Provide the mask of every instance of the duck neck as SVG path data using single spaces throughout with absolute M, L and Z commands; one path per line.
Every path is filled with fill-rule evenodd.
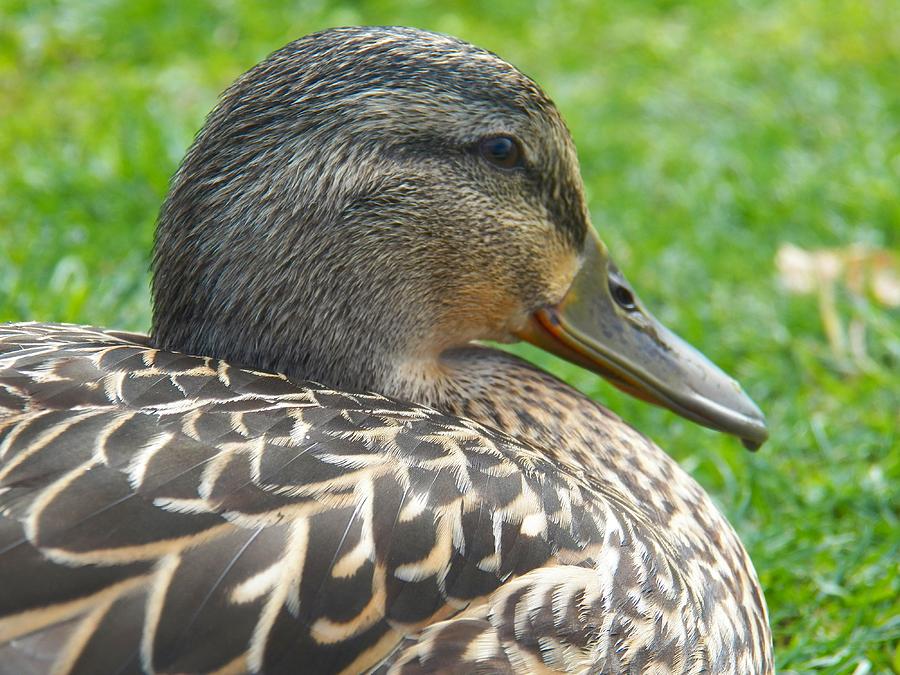
M 701 488 L 674 460 L 649 439 L 604 407 L 555 377 L 508 353 L 481 347 L 466 347 L 445 352 L 441 358 L 442 379 L 423 390 L 413 399 L 449 414 L 461 416 L 502 431 L 533 447 L 573 475 L 588 481 L 602 493 L 622 495 L 642 513 L 642 517 L 685 546 L 693 546 L 699 541 L 716 541 L 721 534 L 736 542 L 732 531 Z M 702 513 L 702 519 L 673 519 L 673 513 Z M 734 550 L 742 550 L 737 543 Z
M 504 432 L 541 450 L 543 454 L 562 463 L 593 474 L 605 473 L 623 456 L 615 438 L 623 431 L 638 435 L 617 416 L 560 380 L 519 358 L 503 351 L 484 347 L 468 346 L 445 351 L 437 362 L 410 369 L 397 380 L 391 395 L 435 408 L 448 414 L 464 417 Z M 646 443 L 652 454 L 663 454 L 656 446 Z
M 440 374 L 429 381 L 423 377 L 418 390 L 408 390 L 406 398 L 435 408 L 448 414 L 464 417 L 499 430 L 537 449 L 545 456 L 575 475 L 586 478 L 596 487 L 629 496 L 649 520 L 669 529 L 673 505 L 702 504 L 705 511 L 718 515 L 699 486 L 658 446 L 606 408 L 550 374 L 511 354 L 494 349 L 472 346 L 445 351 L 440 358 Z M 671 486 L 681 485 L 681 492 L 673 493 Z

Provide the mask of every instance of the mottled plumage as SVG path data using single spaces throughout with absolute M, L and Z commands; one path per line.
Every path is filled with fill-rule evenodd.
M 560 302 L 581 262 L 589 225 L 571 140 L 551 103 L 534 84 L 498 58 L 453 39 L 406 29 L 342 29 L 302 39 L 264 61 L 227 92 L 184 162 L 161 214 L 154 259 L 154 327 L 150 337 L 58 324 L 10 324 L 0 331 L 0 673 L 260 672 L 489 673 L 583 672 L 772 673 L 773 667 L 765 604 L 751 563 L 735 534 L 700 487 L 658 447 L 603 408 L 551 376 L 506 353 L 466 344 L 478 338 L 512 339 L 533 311 Z M 470 146 L 486 133 L 524 134 L 529 165 L 511 176 L 485 165 Z

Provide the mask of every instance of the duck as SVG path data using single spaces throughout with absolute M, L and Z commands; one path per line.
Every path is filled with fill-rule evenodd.
M 152 258 L 152 326 L 148 335 L 69 324 L 14 323 L 0 328 L 0 673 L 34 673 L 657 673 L 773 673 L 773 649 L 765 599 L 751 560 L 733 528 L 694 479 L 653 442 L 600 404 L 536 366 L 492 344 L 526 341 L 600 375 L 634 396 L 758 447 L 768 438 L 764 415 L 736 382 L 653 317 L 617 266 L 590 220 L 574 142 L 557 108 L 537 84 L 498 56 L 452 37 L 402 26 L 334 28 L 295 40 L 253 67 L 224 92 L 175 174 L 158 218 Z

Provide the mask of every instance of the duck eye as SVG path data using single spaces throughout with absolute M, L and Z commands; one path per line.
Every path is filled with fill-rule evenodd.
M 637 307 L 634 296 L 630 289 L 617 281 L 610 279 L 609 284 L 611 295 L 618 305 L 627 311 L 635 311 Z
M 479 147 L 481 155 L 491 163 L 501 168 L 510 169 L 520 165 L 521 161 L 521 153 L 519 145 L 516 140 L 508 136 L 501 135 L 483 139 L 480 143 Z

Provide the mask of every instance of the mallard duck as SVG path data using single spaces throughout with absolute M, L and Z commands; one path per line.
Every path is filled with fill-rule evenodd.
M 772 673 L 773 665 L 766 606 L 751 561 L 735 533 L 698 484 L 659 448 L 608 410 L 537 367 L 478 341 L 529 341 L 600 374 L 634 395 L 757 446 L 767 438 L 763 416 L 737 383 L 656 321 L 638 299 L 591 225 L 573 143 L 556 107 L 535 83 L 497 56 L 450 37 L 406 28 L 342 28 L 302 38 L 273 53 L 227 89 L 179 167 L 159 216 L 152 263 L 153 321 L 149 336 L 62 324 L 26 323 L 0 326 L 0 671 L 7 673 L 544 673 Z

